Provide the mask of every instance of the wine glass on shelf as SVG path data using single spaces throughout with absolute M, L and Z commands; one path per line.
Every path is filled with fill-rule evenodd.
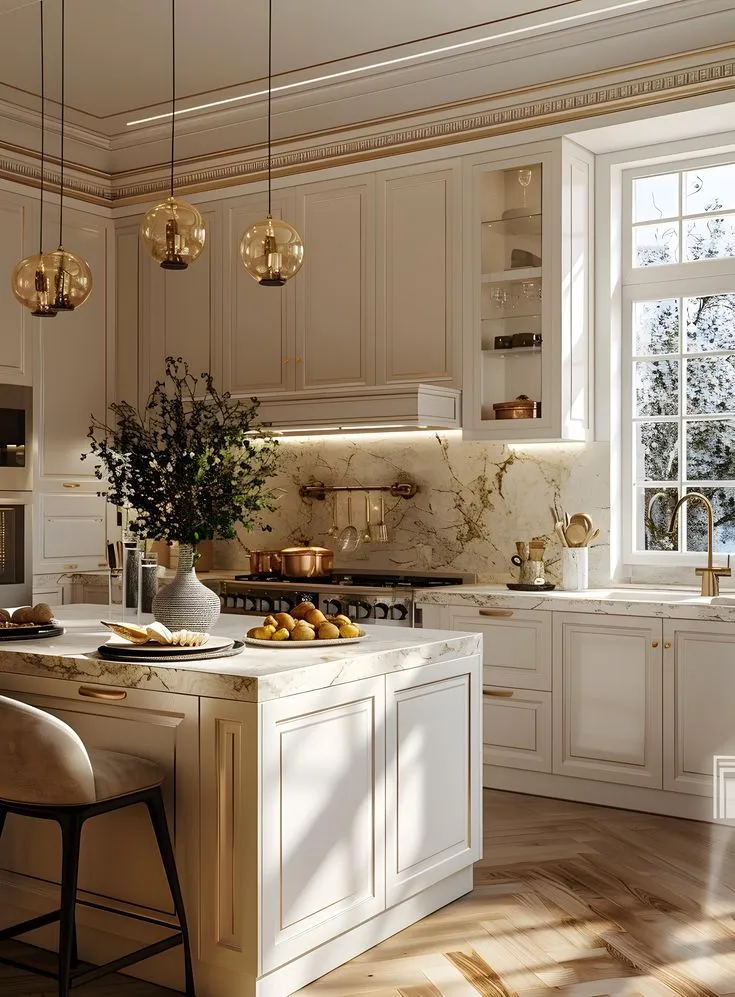
M 522 189 L 522 207 L 527 207 L 527 190 L 531 183 L 533 178 L 533 174 L 531 168 L 522 168 L 518 170 L 517 177 L 518 182 Z
M 499 286 L 491 287 L 490 294 L 490 300 L 491 306 L 494 310 L 501 311 L 505 309 L 508 299 L 508 295 L 505 289 Z

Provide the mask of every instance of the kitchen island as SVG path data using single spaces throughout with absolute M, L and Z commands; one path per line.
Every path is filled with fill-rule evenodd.
M 478 634 L 371 627 L 366 641 L 330 647 L 247 648 L 233 657 L 162 664 L 111 663 L 95 651 L 110 636 L 87 605 L 58 608 L 57 614 L 67 631 L 61 638 L 0 644 L 0 691 L 53 712 L 73 726 L 90 746 L 135 753 L 156 760 L 168 774 L 164 790 L 192 932 L 199 997 L 282 997 L 472 889 L 472 864 L 481 854 L 481 638 Z M 147 908 L 160 916 L 172 911 L 147 818 L 135 808 L 96 819 L 85 831 L 80 887 L 86 898 L 105 896 L 127 909 Z M 53 908 L 57 892 L 58 844 L 55 831 L 43 822 L 10 817 L 0 844 L 0 925 Z M 160 929 L 79 908 L 80 954 L 95 963 L 161 936 Z M 175 950 L 135 967 L 135 975 L 181 989 L 180 953 Z M 245 620 L 223 616 L 214 629 L 217 634 L 241 637 Z M 44 929 L 28 939 L 53 949 L 56 938 Z

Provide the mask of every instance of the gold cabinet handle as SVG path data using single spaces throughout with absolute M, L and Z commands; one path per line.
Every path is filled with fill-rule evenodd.
M 670 649 L 671 647 L 671 642 L 667 641 L 665 641 L 663 646 L 664 646 L 665 649 Z
M 69 563 L 63 565 L 63 570 L 69 570 L 78 568 L 78 563 Z
M 117 701 L 124 700 L 127 696 L 126 690 L 108 689 L 87 685 L 81 685 L 78 690 L 79 695 L 86 698 L 109 701 Z
M 287 357 L 283 359 L 282 363 L 285 365 L 289 363 L 291 358 Z
M 653 640 L 655 641 L 652 641 L 651 646 L 652 648 L 656 648 L 659 646 L 659 642 L 657 640 Z
M 81 487 L 80 483 L 72 482 L 63 482 L 62 487 L 70 489 L 75 489 Z
M 514 611 L 509 609 L 479 609 L 479 615 L 489 617 L 510 617 L 514 615 Z
M 514 694 L 514 690 L 510 689 L 483 689 L 483 696 L 502 698 L 511 698 Z
M 302 363 L 302 358 L 298 356 L 295 358 L 295 362 L 298 364 Z

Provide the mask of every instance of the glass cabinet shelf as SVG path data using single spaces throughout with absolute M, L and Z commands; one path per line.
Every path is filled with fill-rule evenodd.
M 542 277 L 543 271 L 543 267 L 525 267 L 511 268 L 482 274 L 481 279 L 482 283 L 509 283 L 523 280 L 538 279 Z
M 491 346 L 482 346 L 482 352 L 496 359 L 500 359 L 519 358 L 524 356 L 537 355 L 541 354 L 543 346 L 520 347 L 503 349 L 496 349 Z
M 513 214 L 509 217 L 483 221 L 481 226 L 492 230 L 500 236 L 517 235 L 542 236 L 542 216 L 540 212 L 531 214 Z M 509 209 L 509 213 L 514 211 L 517 209 Z

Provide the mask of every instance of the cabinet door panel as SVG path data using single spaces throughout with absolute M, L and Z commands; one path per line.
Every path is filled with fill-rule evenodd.
M 316 692 L 263 703 L 261 748 L 263 797 L 262 848 L 263 861 L 262 906 L 262 973 L 271 970 L 334 935 L 336 922 L 344 931 L 384 910 L 385 884 L 383 876 L 384 768 L 384 743 L 380 722 L 384 708 L 384 683 L 382 677 Z
M 301 205 L 300 218 L 306 254 L 303 271 L 296 277 L 297 325 L 297 388 L 313 389 L 327 386 L 362 385 L 372 383 L 374 374 L 374 359 L 369 349 L 374 341 L 373 267 L 373 215 L 372 178 L 365 182 L 346 185 L 321 184 L 306 188 L 300 193 Z
M 551 693 L 509 689 L 497 690 L 512 696 L 493 695 L 494 690 L 488 689 L 483 692 L 483 762 L 489 764 L 521 769 L 547 772 L 551 771 Z
M 31 247 L 31 223 L 35 213 L 32 201 L 23 197 L 3 194 L 0 200 L 0 232 L 4 233 L 0 246 L 0 272 L 9 276 L 0 283 L 0 382 L 31 384 L 30 351 L 28 347 L 31 320 L 29 311 L 17 302 L 11 290 L 10 277 L 17 263 L 27 255 L 34 251 Z
M 46 327 L 47 333 L 40 336 L 37 390 L 34 395 L 40 476 L 54 480 L 67 477 L 94 479 L 93 460 L 80 461 L 80 454 L 88 449 L 87 434 L 92 413 L 101 418 L 106 414 L 107 396 L 108 362 L 112 357 L 107 348 L 108 304 L 106 291 L 107 269 L 107 223 L 95 216 L 71 211 L 65 214 L 65 238 L 68 246 L 85 258 L 92 271 L 94 286 L 88 300 L 71 314 L 60 314 Z
M 453 382 L 456 378 L 456 339 L 459 335 L 455 265 L 460 256 L 458 214 L 459 175 L 452 169 L 428 172 L 424 166 L 377 177 L 381 192 L 378 209 L 378 291 L 379 313 L 377 317 L 380 380 L 389 383 L 416 382 Z
M 499 610 L 497 616 L 483 615 L 482 611 L 450 607 L 448 629 L 481 632 L 483 637 L 484 684 L 506 686 L 521 689 L 551 690 L 551 613 L 522 610 Z M 485 610 L 490 615 L 494 610 Z
M 36 570 L 65 569 L 89 570 L 106 566 L 105 547 L 106 540 L 105 523 L 106 504 L 103 497 L 87 494 L 66 494 L 44 493 L 39 496 L 37 542 L 34 552 Z
M 78 683 L 62 680 L 30 679 L 2 674 L 0 683 L 3 693 L 55 714 L 75 729 L 87 746 L 134 753 L 157 762 L 166 772 L 164 792 L 170 829 L 176 844 L 179 872 L 191 899 L 186 911 L 195 917 L 194 891 L 196 883 L 187 872 L 187 863 L 195 862 L 198 846 L 195 812 L 197 787 L 190 781 L 197 770 L 197 699 L 149 691 L 128 690 L 120 704 L 80 697 Z M 96 817 L 85 824 L 80 870 L 80 891 L 172 914 L 172 907 L 162 866 L 146 811 L 141 807 L 131 807 L 119 812 Z M 59 883 L 59 840 L 57 827 L 49 822 L 10 816 L 0 844 L 0 869 L 34 880 Z
M 664 789 L 707 796 L 713 795 L 713 772 L 715 756 L 735 757 L 735 728 L 733 724 L 732 705 L 735 700 L 735 637 L 729 624 L 692 621 L 681 622 L 665 621 L 664 636 L 669 647 L 664 651 L 664 740 L 665 750 Z
M 480 733 L 479 659 L 475 656 L 386 676 L 386 796 L 387 806 L 386 863 L 387 905 L 392 906 L 471 863 L 479 854 L 479 755 Z
M 582 614 L 558 614 L 554 620 L 554 771 L 558 774 L 661 788 L 662 775 L 661 717 L 662 709 L 662 688 L 661 625 L 659 621 L 642 618 L 617 618 L 614 623 L 591 622 Z
M 262 194 L 237 199 L 230 208 L 226 257 L 228 261 L 225 303 L 224 384 L 235 396 L 292 391 L 294 387 L 295 354 L 293 324 L 293 283 L 280 288 L 260 286 L 243 268 L 239 254 L 239 246 L 243 235 L 250 226 L 264 217 L 266 202 Z M 292 201 L 274 197 L 273 217 L 289 217 L 293 212 Z

